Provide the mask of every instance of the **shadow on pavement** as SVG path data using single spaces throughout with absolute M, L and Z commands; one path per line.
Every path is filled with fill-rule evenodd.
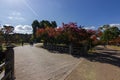
M 96 50 L 97 51 L 91 54 L 92 53 L 90 53 L 86 55 L 72 54 L 67 53 L 58 51 L 50 50 L 48 50 L 49 52 L 59 54 L 66 54 L 71 55 L 76 58 L 80 58 L 81 57 L 85 58 L 90 61 L 92 62 L 96 62 L 105 63 L 120 67 L 120 51 L 116 50 L 109 49 L 105 48 L 101 47 L 103 48 L 100 47 L 95 48 Z M 42 46 L 41 48 L 43 48 Z
M 64 54 L 71 55 L 76 58 L 80 58 L 81 56 L 82 55 L 76 54 L 69 54 L 69 52 L 67 51 L 59 51 L 51 49 L 47 49 L 42 46 L 38 46 L 36 47 L 45 49 L 50 52 L 56 54 Z
M 107 49 L 103 49 L 105 50 L 97 51 L 95 53 L 89 54 L 88 55 L 83 58 L 85 58 L 93 62 L 93 61 L 96 62 L 105 63 L 110 64 L 115 66 L 120 67 L 120 51 L 112 50 L 108 49 L 110 50 Z

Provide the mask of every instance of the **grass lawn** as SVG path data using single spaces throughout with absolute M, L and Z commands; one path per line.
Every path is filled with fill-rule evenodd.
M 108 45 L 107 48 L 116 50 L 120 50 L 120 46 Z

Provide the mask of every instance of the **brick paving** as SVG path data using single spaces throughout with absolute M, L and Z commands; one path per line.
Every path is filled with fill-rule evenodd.
M 70 71 L 71 69 L 72 71 L 73 67 L 75 67 L 80 60 L 81 59 L 79 59 L 67 54 L 53 53 L 50 52 L 42 48 L 38 48 L 33 46 L 34 47 L 27 45 L 26 46 L 22 46 L 14 48 L 15 52 L 15 72 L 16 80 L 64 80 L 65 75 L 67 75 Z

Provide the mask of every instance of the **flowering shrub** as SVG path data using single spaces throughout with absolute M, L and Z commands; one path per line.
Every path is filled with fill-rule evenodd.
M 68 24 L 63 24 L 63 26 L 58 28 L 56 28 L 48 27 L 44 29 L 42 28 L 38 28 L 36 34 L 36 36 L 42 38 L 40 39 L 44 40 L 44 42 L 48 43 L 61 44 L 59 43 L 66 44 L 72 43 L 75 44 L 80 44 L 84 42 L 87 42 L 89 40 L 95 40 L 96 38 L 96 31 L 92 30 L 87 30 L 81 27 L 78 27 L 76 23 L 70 23 Z

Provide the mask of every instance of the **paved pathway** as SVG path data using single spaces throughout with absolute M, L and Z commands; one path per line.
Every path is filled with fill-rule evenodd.
M 73 67 L 75 67 L 80 60 L 71 56 L 71 55 L 64 54 L 52 53 L 42 48 L 32 47 L 28 45 L 27 46 L 23 46 L 22 48 L 22 46 L 14 48 L 15 52 L 15 72 L 16 80 L 64 80 L 65 75 L 67 75 Z
M 94 54 L 97 56 L 86 57 L 85 56 L 83 60 L 82 58 L 82 63 L 79 64 L 69 75 L 70 76 L 67 76 L 65 80 L 120 80 L 120 51 L 118 50 L 110 49 L 109 46 L 106 48 L 105 48 L 102 46 L 98 46 L 95 48 L 96 53 L 92 54 L 94 55 Z

